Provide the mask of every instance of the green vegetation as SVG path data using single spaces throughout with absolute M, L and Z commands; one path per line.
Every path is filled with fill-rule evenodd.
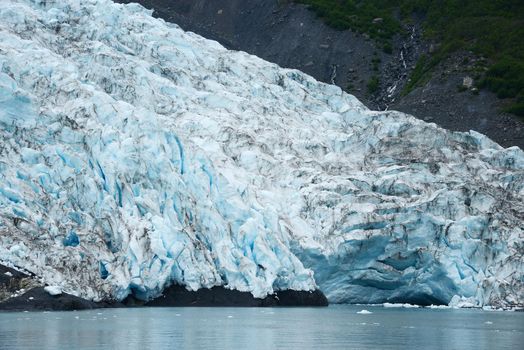
M 520 116 L 524 116 L 524 60 L 518 61 L 509 57 L 503 57 L 490 67 L 485 76 L 480 82 L 479 86 L 488 88 L 490 90 L 496 93 L 499 98 L 511 98 L 515 101 L 504 110 L 506 111 Z
M 372 65 L 374 71 L 379 71 L 379 67 L 381 62 L 381 59 L 375 54 L 371 61 Z
M 389 41 L 394 34 L 399 33 L 402 29 L 400 22 L 393 16 L 393 10 L 397 1 L 383 0 L 294 0 L 297 2 L 309 5 L 316 14 L 321 17 L 331 26 L 337 29 L 344 30 L 349 29 L 366 34 L 386 46 L 385 50 L 388 50 Z
M 392 43 L 387 42 L 385 43 L 384 43 L 383 47 L 383 51 L 388 54 L 392 54 L 393 50 L 393 48 L 391 44 Z
M 479 76 L 479 87 L 488 89 L 509 102 L 506 111 L 519 115 L 524 117 L 524 1 L 520 0 L 294 0 L 306 4 L 329 24 L 338 29 L 349 29 L 367 34 L 379 43 L 385 52 L 391 52 L 391 39 L 394 35 L 403 33 L 401 22 L 409 21 L 416 15 L 424 19 L 424 34 L 427 39 L 439 43 L 438 49 L 432 54 L 420 58 L 404 91 L 408 93 L 413 89 L 429 79 L 435 67 L 452 53 L 460 50 L 473 51 L 477 56 L 486 58 L 485 67 L 479 67 L 481 72 L 487 69 L 486 73 Z
M 367 84 L 367 89 L 369 94 L 373 94 L 377 92 L 379 89 L 380 81 L 379 83 L 379 78 L 376 74 L 375 76 L 371 77 Z

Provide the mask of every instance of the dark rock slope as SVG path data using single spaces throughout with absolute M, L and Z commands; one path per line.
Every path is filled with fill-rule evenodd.
M 155 15 L 178 24 L 185 29 L 218 41 L 230 49 L 242 50 L 278 64 L 284 67 L 299 69 L 322 81 L 336 84 L 357 97 L 372 109 L 394 109 L 413 114 L 417 117 L 452 130 L 461 131 L 475 130 L 488 136 L 505 147 L 516 146 L 524 148 L 524 121 L 501 112 L 501 103 L 494 94 L 486 91 L 477 92 L 469 90 L 459 92 L 471 60 L 464 60 L 470 53 L 458 53 L 443 62 L 436 68 L 432 78 L 425 84 L 403 97 L 401 93 L 420 55 L 429 51 L 432 46 L 422 40 L 421 29 L 417 24 L 405 28 L 413 34 L 393 40 L 393 54 L 387 54 L 371 40 L 362 35 L 348 31 L 337 31 L 327 26 L 304 6 L 284 0 L 133 0 L 149 8 L 154 8 Z M 368 84 L 374 75 L 380 77 L 376 92 L 369 93 Z M 116 2 L 132 2 L 129 0 L 119 0 Z
M 53 295 L 46 291 L 43 285 L 39 282 L 37 277 L 28 273 L 21 272 L 0 264 L 0 311 L 68 311 L 121 306 L 120 304 L 111 302 L 95 302 L 87 300 L 65 293 L 61 293 Z
M 222 287 L 214 287 L 210 289 L 201 289 L 197 291 L 189 291 L 181 286 L 175 285 L 166 289 L 161 296 L 145 304 L 145 306 L 211 306 L 234 307 L 238 306 L 261 307 L 292 306 L 328 306 L 328 301 L 324 294 L 318 290 L 312 292 L 304 291 L 294 291 L 290 290 L 284 291 L 279 291 L 262 299 L 253 297 L 252 293 L 226 289 Z M 130 298 L 126 301 L 130 303 Z
M 104 302 L 99 303 L 80 298 L 66 293 L 64 293 L 57 295 L 51 295 L 43 289 L 45 287 L 36 287 L 21 295 L 9 299 L 1 303 L 0 304 L 0 311 L 67 311 L 93 309 L 119 306 L 119 304 Z
M 161 296 L 148 302 L 141 301 L 130 295 L 123 303 L 109 301 L 95 302 L 65 293 L 52 295 L 41 286 L 36 277 L 16 270 L 0 264 L 0 311 L 11 311 L 15 312 L 30 311 L 67 311 L 103 308 L 148 306 L 153 307 L 183 307 L 187 306 L 204 307 L 267 307 L 290 306 L 328 306 L 328 301 L 324 294 L 318 290 L 312 292 L 302 291 L 280 291 L 263 299 L 255 298 L 248 292 L 243 292 L 217 287 L 195 291 L 189 291 L 184 287 L 177 285 L 166 288 Z
M 40 285 L 31 275 L 24 273 L 0 264 L 0 303 L 5 300 L 22 294 L 27 290 Z

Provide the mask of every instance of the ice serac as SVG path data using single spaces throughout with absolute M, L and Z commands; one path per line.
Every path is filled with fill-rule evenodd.
M 516 147 L 504 149 L 478 133 L 452 133 L 399 112 L 373 112 L 337 87 L 323 84 L 300 72 L 281 68 L 245 53 L 229 51 L 217 44 L 157 19 L 137 4 L 121 5 L 105 0 L 2 0 L 0 18 L 0 260 L 27 269 L 66 292 L 93 299 L 154 298 L 168 285 L 179 284 L 191 290 L 221 286 L 262 297 L 280 290 L 313 290 L 320 287 L 332 302 L 443 304 L 462 299 L 475 306 L 512 307 L 524 304 L 524 153 Z

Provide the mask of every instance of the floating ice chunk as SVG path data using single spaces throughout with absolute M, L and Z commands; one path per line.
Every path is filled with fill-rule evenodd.
M 385 303 L 384 302 L 383 307 L 388 308 L 418 308 L 421 306 L 405 303 Z
M 373 313 L 367 310 L 363 309 L 363 310 L 357 312 L 357 314 L 371 314 Z
M 3 274 L 9 277 L 12 277 L 14 275 L 10 272 L 8 271 Z
M 428 308 L 433 309 L 448 309 L 451 307 L 447 305 L 429 305 Z

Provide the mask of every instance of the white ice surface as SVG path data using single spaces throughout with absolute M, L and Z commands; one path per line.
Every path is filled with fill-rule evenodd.
M 62 293 L 62 291 L 60 287 L 58 286 L 46 286 L 45 288 L 44 286 L 44 291 L 46 291 L 49 295 L 54 296 L 63 294 Z

